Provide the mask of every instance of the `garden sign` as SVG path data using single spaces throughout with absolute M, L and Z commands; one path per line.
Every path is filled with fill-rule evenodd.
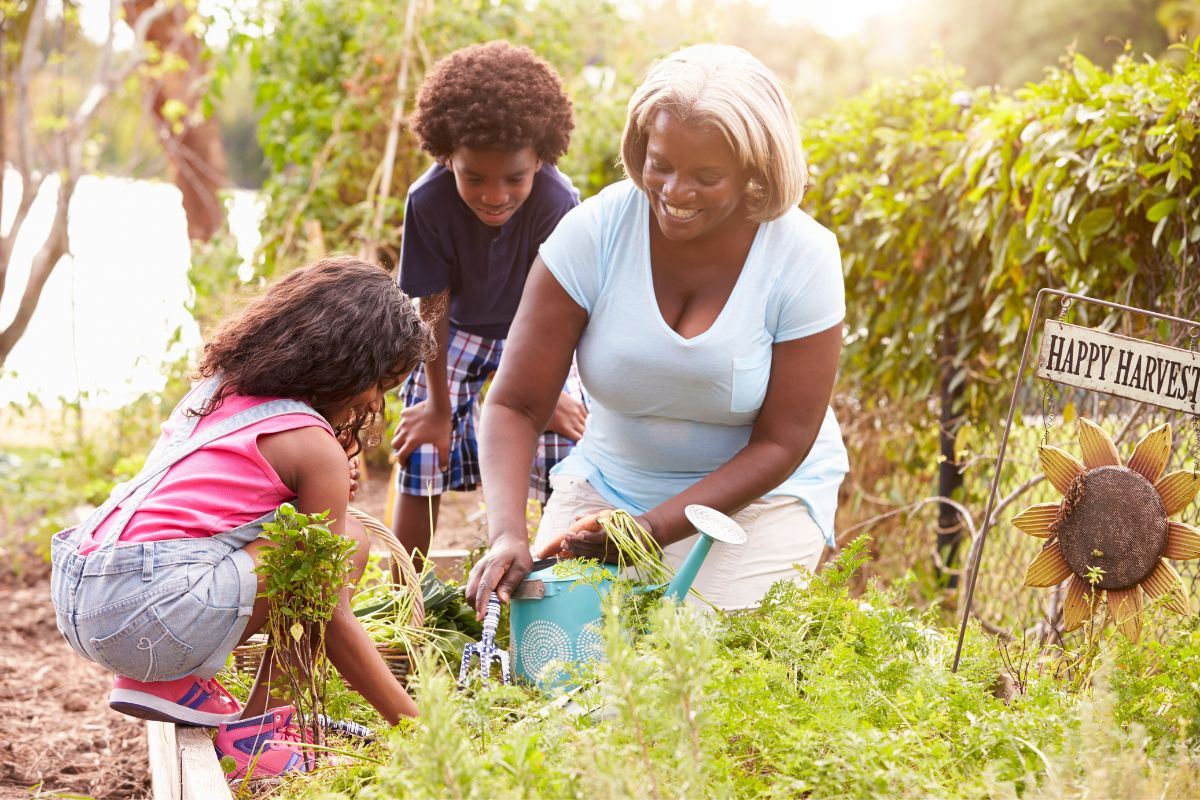
M 1135 339 L 1110 332 L 1077 326 L 1048 319 L 1044 324 L 1042 343 L 1036 374 L 1039 378 L 1192 414 L 1197 413 L 1198 390 L 1200 386 L 1200 353 L 1157 343 Z
M 1200 530 L 1168 518 L 1190 504 L 1200 486 L 1200 470 L 1182 470 L 1163 476 L 1171 449 L 1170 425 L 1160 425 L 1145 436 L 1125 464 L 1109 436 L 1096 424 L 1080 419 L 1079 439 L 1084 461 L 1043 441 L 1038 453 L 1044 473 L 1064 500 L 1033 505 L 1013 518 L 1015 528 L 1048 541 L 1027 571 L 1025 585 L 1056 586 L 1070 577 L 1066 602 L 1065 627 L 1075 627 L 1093 610 L 1100 591 L 1106 592 L 1109 615 L 1127 637 L 1138 638 L 1143 595 L 1167 597 L 1170 609 L 1186 614 L 1189 610 L 1184 586 L 1166 559 L 1200 558 Z M 972 547 L 965 602 L 952 670 L 957 670 L 987 532 L 992 524 L 998 486 L 1025 370 L 1033 351 L 1031 346 L 1044 299 L 1057 296 L 1063 309 L 1058 319 L 1044 320 L 1035 373 L 1040 379 L 1190 414 L 1200 447 L 1200 352 L 1065 323 L 1067 308 L 1076 301 L 1187 327 L 1193 348 L 1200 333 L 1200 322 L 1053 289 L 1040 290 L 1031 317 L 993 475 L 983 527 Z

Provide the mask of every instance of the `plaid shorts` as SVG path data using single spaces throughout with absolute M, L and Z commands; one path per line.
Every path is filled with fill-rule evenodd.
M 439 495 L 446 491 L 470 491 L 480 486 L 477 428 L 480 411 L 480 395 L 486 380 L 498 368 L 505 341 L 467 333 L 450 326 L 447 371 L 452 417 L 449 464 L 439 466 L 436 449 L 428 443 L 416 449 L 399 469 L 399 490 L 405 494 L 420 496 Z M 551 468 L 565 458 L 574 445 L 573 441 L 557 433 L 545 432 L 540 438 L 530 477 L 530 498 L 544 503 L 550 493 L 548 476 Z M 427 398 L 427 379 L 424 365 L 419 365 L 411 374 L 403 390 L 403 401 L 405 408 Z M 573 362 L 564 390 L 587 407 L 588 403 Z

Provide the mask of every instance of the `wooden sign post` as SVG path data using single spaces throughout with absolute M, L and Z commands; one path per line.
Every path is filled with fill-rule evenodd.
M 1042 327 L 1043 334 L 1036 370 L 1037 378 L 1120 397 L 1194 415 L 1200 413 L 1200 353 L 1099 330 L 1068 324 L 1060 320 L 1046 320 Z M 994 469 L 989 497 L 981 529 L 968 557 L 969 569 L 967 589 L 952 671 L 957 671 L 987 533 L 992 526 L 997 490 L 1023 378 L 1030 357 L 1032 340 L 1044 299 L 1058 296 L 1065 306 L 1077 301 L 1135 314 L 1187 327 L 1192 338 L 1200 335 L 1200 322 L 1052 289 L 1042 289 L 1038 293 L 1032 313 Z

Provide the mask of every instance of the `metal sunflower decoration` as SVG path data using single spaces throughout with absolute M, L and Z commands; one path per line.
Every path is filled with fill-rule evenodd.
M 1193 471 L 1181 470 L 1162 476 L 1171 450 L 1171 427 L 1165 423 L 1148 432 L 1137 444 L 1127 464 L 1123 465 L 1110 435 L 1089 420 L 1080 417 L 1078 439 L 1084 462 L 1056 447 L 1044 445 L 1039 448 L 1040 467 L 1048 480 L 1064 496 L 1061 501 L 1033 505 L 1015 516 L 1012 524 L 1027 535 L 1050 540 L 1028 567 L 1024 586 L 1049 587 L 1070 579 L 1063 611 L 1065 631 L 1073 630 L 1092 616 L 1101 600 L 1105 600 L 1108 616 L 1128 639 L 1136 641 L 1140 637 L 1143 597 L 1165 597 L 1165 607 L 1184 616 L 1190 612 L 1186 587 L 1166 559 L 1181 560 L 1200 558 L 1200 530 L 1168 518 L 1186 508 L 1200 488 L 1200 479 Z

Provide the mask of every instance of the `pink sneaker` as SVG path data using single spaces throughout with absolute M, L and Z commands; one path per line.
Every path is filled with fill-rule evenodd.
M 300 731 L 292 722 L 295 711 L 291 705 L 269 709 L 264 715 L 219 725 L 215 738 L 215 747 L 219 759 L 232 758 L 237 767 L 225 775 L 230 781 L 241 779 L 249 780 L 273 777 L 292 772 L 305 772 L 309 769 L 308 760 L 312 757 L 299 746 L 301 739 Z
M 215 727 L 225 722 L 237 719 L 241 711 L 240 704 L 214 679 L 201 679 L 191 676 L 171 681 L 153 682 L 142 682 L 123 676 L 115 675 L 109 702 L 110 708 L 124 714 L 144 719 L 207 727 Z

